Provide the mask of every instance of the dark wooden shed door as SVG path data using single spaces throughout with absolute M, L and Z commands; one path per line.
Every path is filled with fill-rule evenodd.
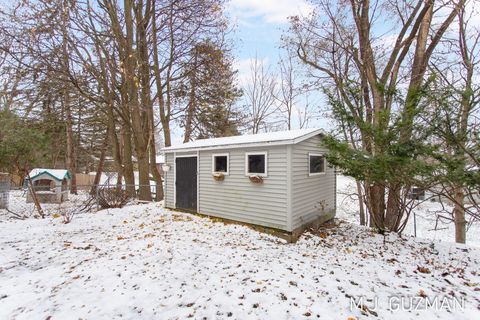
M 181 157 L 176 159 L 176 208 L 183 209 L 190 211 L 197 211 L 197 157 Z

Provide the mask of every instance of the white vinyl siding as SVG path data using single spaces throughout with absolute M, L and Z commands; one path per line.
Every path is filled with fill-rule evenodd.
M 205 215 L 290 231 L 294 230 L 324 215 L 332 214 L 335 210 L 335 176 L 334 169 L 325 164 L 325 174 L 309 175 L 309 154 L 325 154 L 325 150 L 320 147 L 320 136 L 314 136 L 296 144 L 276 146 L 263 146 L 256 148 L 227 148 L 223 150 L 198 150 L 199 165 L 198 186 L 198 212 Z M 247 175 L 246 153 L 259 154 L 267 153 L 266 166 L 268 173 L 261 184 L 252 183 Z M 175 208 L 174 197 L 175 176 L 174 153 L 169 151 L 166 155 L 166 164 L 172 165 L 170 171 L 165 174 L 165 207 Z M 228 173 L 222 181 L 216 181 L 212 175 L 213 161 L 213 154 L 228 154 Z M 187 153 L 176 152 L 177 157 Z
M 175 207 L 174 198 L 174 169 L 175 165 L 174 164 L 174 153 L 169 153 L 165 154 L 165 164 L 170 166 L 170 168 L 168 172 L 164 172 L 164 191 L 165 207 L 173 208 Z
M 200 151 L 200 168 L 199 185 L 200 213 L 232 220 L 266 226 L 285 230 L 287 226 L 286 173 L 287 169 L 286 156 L 286 146 L 277 146 L 259 150 L 254 148 L 242 149 L 229 149 L 229 175 L 225 177 L 223 181 L 215 181 L 211 175 L 212 161 L 212 151 Z M 263 153 L 268 152 L 267 163 L 268 175 L 261 184 L 252 183 L 245 174 L 245 153 Z
M 335 175 L 333 167 L 329 167 L 327 162 L 325 162 L 325 173 L 309 175 L 309 154 L 325 154 L 326 150 L 322 149 L 320 145 L 321 140 L 319 136 L 315 136 L 292 146 L 293 149 L 292 162 L 292 226 L 293 230 L 318 218 L 320 215 L 329 213 L 335 210 Z

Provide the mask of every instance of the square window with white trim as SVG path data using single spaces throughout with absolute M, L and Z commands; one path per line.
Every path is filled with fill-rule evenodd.
M 246 173 L 247 176 L 253 176 L 257 175 L 259 176 L 266 177 L 267 175 L 267 153 L 265 152 L 253 152 L 249 153 L 246 153 L 245 159 Z
M 316 154 L 310 153 L 309 156 L 309 176 L 326 174 L 325 173 L 326 167 L 326 160 L 324 155 L 320 154 Z
M 212 157 L 212 173 L 215 174 L 221 174 L 228 175 L 229 173 L 229 156 L 228 152 L 223 154 L 213 154 Z

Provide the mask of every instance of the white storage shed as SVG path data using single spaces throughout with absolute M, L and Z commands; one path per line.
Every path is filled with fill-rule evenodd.
M 306 226 L 326 221 L 334 218 L 336 207 L 336 177 L 334 168 L 328 165 L 324 155 L 326 150 L 321 146 L 323 131 L 319 129 L 303 129 L 287 131 L 199 140 L 165 148 L 164 180 L 165 184 L 165 207 L 281 230 L 294 235 L 300 234 Z

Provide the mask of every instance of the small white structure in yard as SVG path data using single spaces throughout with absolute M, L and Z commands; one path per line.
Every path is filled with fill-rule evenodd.
M 68 190 L 71 176 L 68 170 L 60 169 L 53 169 L 35 168 L 29 173 L 29 177 L 32 182 L 35 193 L 40 203 L 59 203 L 68 200 Z M 30 190 L 27 194 L 27 202 L 34 202 Z
M 156 165 L 159 172 L 162 177 L 164 176 L 163 167 L 165 164 L 165 156 L 163 155 L 157 155 L 156 158 Z
M 336 178 L 334 168 L 328 165 L 324 155 L 326 150 L 320 146 L 323 133 L 322 129 L 305 129 L 199 140 L 161 149 L 166 155 L 164 168 L 165 190 L 165 207 L 183 210 L 240 222 L 281 230 L 290 235 L 290 239 L 294 239 L 308 226 L 321 223 L 331 219 L 335 216 L 336 204 Z

